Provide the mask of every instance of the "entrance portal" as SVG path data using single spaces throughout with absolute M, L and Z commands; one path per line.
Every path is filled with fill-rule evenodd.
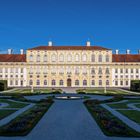
M 71 79 L 67 79 L 67 86 L 70 87 L 71 87 Z

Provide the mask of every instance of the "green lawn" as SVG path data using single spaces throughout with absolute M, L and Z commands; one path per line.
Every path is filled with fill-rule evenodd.
M 54 89 L 50 88 L 42 89 L 36 89 L 35 87 L 33 94 L 36 93 L 51 93 L 55 91 L 63 92 L 62 91 L 61 89 Z M 6 92 L 8 93 L 12 93 L 19 94 L 17 93 L 22 94 L 27 93 L 31 93 L 31 89 L 17 89 L 11 92 Z
M 27 106 L 27 104 L 15 102 L 13 102 L 7 99 L 0 99 L 0 103 L 8 103 L 10 105 L 3 108 L 22 108 L 26 106 Z
M 118 112 L 119 112 L 126 116 L 130 119 L 140 124 L 140 111 L 132 110 L 118 110 Z
M 0 110 L 0 120 L 8 116 L 16 111 L 17 110 Z
M 91 94 L 105 94 L 104 91 L 104 89 L 91 88 L 87 88 L 85 89 L 79 89 L 78 88 L 77 93 L 79 92 L 83 92 Z M 118 90 L 113 89 L 115 90 L 107 89 L 106 90 L 106 94 L 130 94 L 128 92 L 122 91 L 118 89 Z
M 139 108 L 140 108 L 140 104 L 136 104 L 135 106 Z
M 129 109 L 129 106 L 128 108 L 127 104 L 132 103 L 140 103 L 140 99 L 129 99 L 128 101 L 124 103 L 120 103 L 108 104 L 107 105 L 115 109 Z M 112 101 L 112 103 L 113 103 L 113 102 Z

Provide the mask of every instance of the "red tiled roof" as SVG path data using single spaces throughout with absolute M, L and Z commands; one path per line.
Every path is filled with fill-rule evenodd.
M 109 50 L 111 49 L 103 48 L 105 47 L 95 46 L 40 46 L 33 48 L 27 50 Z
M 26 56 L 24 53 L 23 55 L 19 54 L 0 54 L 0 62 L 26 62 Z
M 140 62 L 140 54 L 113 54 L 112 58 L 112 62 Z

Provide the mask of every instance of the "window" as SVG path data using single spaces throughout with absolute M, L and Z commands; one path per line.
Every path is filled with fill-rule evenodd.
M 36 85 L 40 85 L 40 80 L 37 80 L 36 83 Z
M 23 81 L 21 79 L 20 83 L 22 87 L 23 85 Z
M 125 73 L 128 73 L 128 69 L 127 70 L 126 68 Z
M 16 85 L 18 85 L 18 81 L 16 79 L 15 84 Z
M 99 55 L 98 62 L 102 62 L 102 55 Z
M 95 85 L 95 80 L 92 80 L 91 83 L 91 85 Z
M 75 74 L 79 74 L 79 69 L 80 68 L 76 67 L 75 72 Z
M 128 86 L 128 81 L 126 81 L 126 86 Z
M 99 80 L 99 86 L 102 86 L 102 80 Z
M 118 73 L 118 69 L 115 69 L 115 73 Z
M 21 69 L 21 73 L 23 73 L 24 69 L 22 67 Z
M 87 74 L 87 70 L 86 67 L 83 67 L 83 71 L 82 69 L 83 73 L 83 74 Z
M 2 68 L 0 68 L 0 73 L 2 73 Z
M 10 80 L 10 85 L 13 85 L 13 80 Z
M 32 53 L 29 57 L 29 61 L 32 62 L 33 61 L 33 57 Z
M 59 59 L 60 62 L 63 62 L 64 61 L 64 57 L 63 54 L 60 54 Z
M 52 62 L 56 62 L 56 55 L 54 53 L 51 58 Z
M 29 83 L 29 85 L 33 85 L 33 80 L 30 80 Z
M 106 62 L 109 62 L 109 55 L 106 55 Z
M 36 74 L 40 74 L 40 69 L 41 71 L 40 67 L 37 67 L 36 70 Z
M 85 53 L 82 58 L 83 62 L 86 62 L 87 60 L 87 55 Z
M 54 80 L 52 80 L 52 85 L 56 85 L 56 81 Z
M 47 62 L 47 55 L 45 53 L 44 58 L 44 62 Z
M 40 55 L 37 55 L 37 62 L 40 62 Z
M 59 86 L 60 84 L 61 86 L 64 84 L 63 80 L 60 80 L 59 82 Z
M 95 62 L 95 55 L 93 53 L 91 56 L 91 62 Z
M 99 69 L 98 74 L 102 74 L 102 68 L 100 66 Z
M 68 54 L 67 59 L 68 62 L 71 62 L 72 61 L 72 57 L 71 54 Z
M 136 73 L 139 73 L 139 69 L 136 69 Z
M 75 85 L 78 86 L 79 86 L 79 80 L 75 80 Z
M 133 69 L 131 69 L 131 73 L 133 73 Z
M 106 86 L 109 86 L 109 80 L 106 80 Z
M 110 74 L 109 69 L 110 68 L 106 68 L 106 74 Z
M 115 81 L 115 85 L 117 86 L 118 85 L 118 81 Z
M 123 81 L 120 81 L 120 85 L 123 85 Z
M 62 66 L 59 70 L 59 74 L 64 74 L 64 70 Z
M 44 80 L 44 85 L 47 85 L 47 80 Z
M 123 69 L 120 69 L 120 73 L 123 73 Z
M 18 73 L 18 68 L 16 68 L 16 73 Z
M 79 56 L 80 55 L 76 54 L 75 59 L 76 62 L 80 61 L 79 60 Z
M 95 74 L 95 69 L 93 67 L 91 70 L 91 74 Z
M 86 86 L 87 84 L 87 80 L 83 80 L 83 86 Z
M 10 72 L 13 73 L 14 71 L 13 67 L 12 69 L 11 67 Z

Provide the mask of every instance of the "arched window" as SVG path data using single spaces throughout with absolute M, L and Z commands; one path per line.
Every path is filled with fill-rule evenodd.
M 64 61 L 64 57 L 63 54 L 60 54 L 59 59 L 60 62 L 63 62 Z
M 82 57 L 83 62 L 86 62 L 87 60 L 87 55 L 85 53 Z
M 92 80 L 91 83 L 91 85 L 95 85 L 95 80 Z
M 64 84 L 63 80 L 60 80 L 59 83 L 59 85 L 63 85 Z
M 109 55 L 106 55 L 106 62 L 109 62 Z
M 44 85 L 47 85 L 47 80 L 44 80 Z
M 95 62 L 95 55 L 93 53 L 91 56 L 91 62 Z
M 102 62 L 102 55 L 100 53 L 98 60 L 98 62 Z
M 99 86 L 102 86 L 102 80 L 99 80 Z
M 83 80 L 83 86 L 86 86 L 87 84 L 87 80 Z
M 86 67 L 83 67 L 83 71 L 82 69 L 83 73 L 83 74 L 87 74 L 87 70 Z
M 78 86 L 79 86 L 79 80 L 75 80 L 75 85 Z
M 91 74 L 95 74 L 95 69 L 93 67 L 91 70 Z
M 53 78 L 52 83 L 52 85 L 56 85 L 56 82 Z
M 56 55 L 54 53 L 51 57 L 51 61 L 54 62 L 56 62 Z
M 102 68 L 100 66 L 99 69 L 98 74 L 102 74 Z
M 29 61 L 32 62 L 33 61 L 33 57 L 32 53 L 29 57 Z
M 76 54 L 75 59 L 76 62 L 80 61 L 79 60 L 79 56 L 80 55 Z
M 106 74 L 110 74 L 109 69 L 110 68 L 106 68 Z
M 37 62 L 40 62 L 40 55 L 37 55 Z
M 67 59 L 68 62 L 71 62 L 72 61 L 72 57 L 71 54 L 68 54 Z
M 75 69 L 75 74 L 79 74 L 79 68 L 77 66 Z
M 36 83 L 36 85 L 40 85 L 40 80 L 37 80 Z
M 44 55 L 44 62 L 47 62 L 47 55 Z
M 109 80 L 106 80 L 106 86 L 109 86 Z

